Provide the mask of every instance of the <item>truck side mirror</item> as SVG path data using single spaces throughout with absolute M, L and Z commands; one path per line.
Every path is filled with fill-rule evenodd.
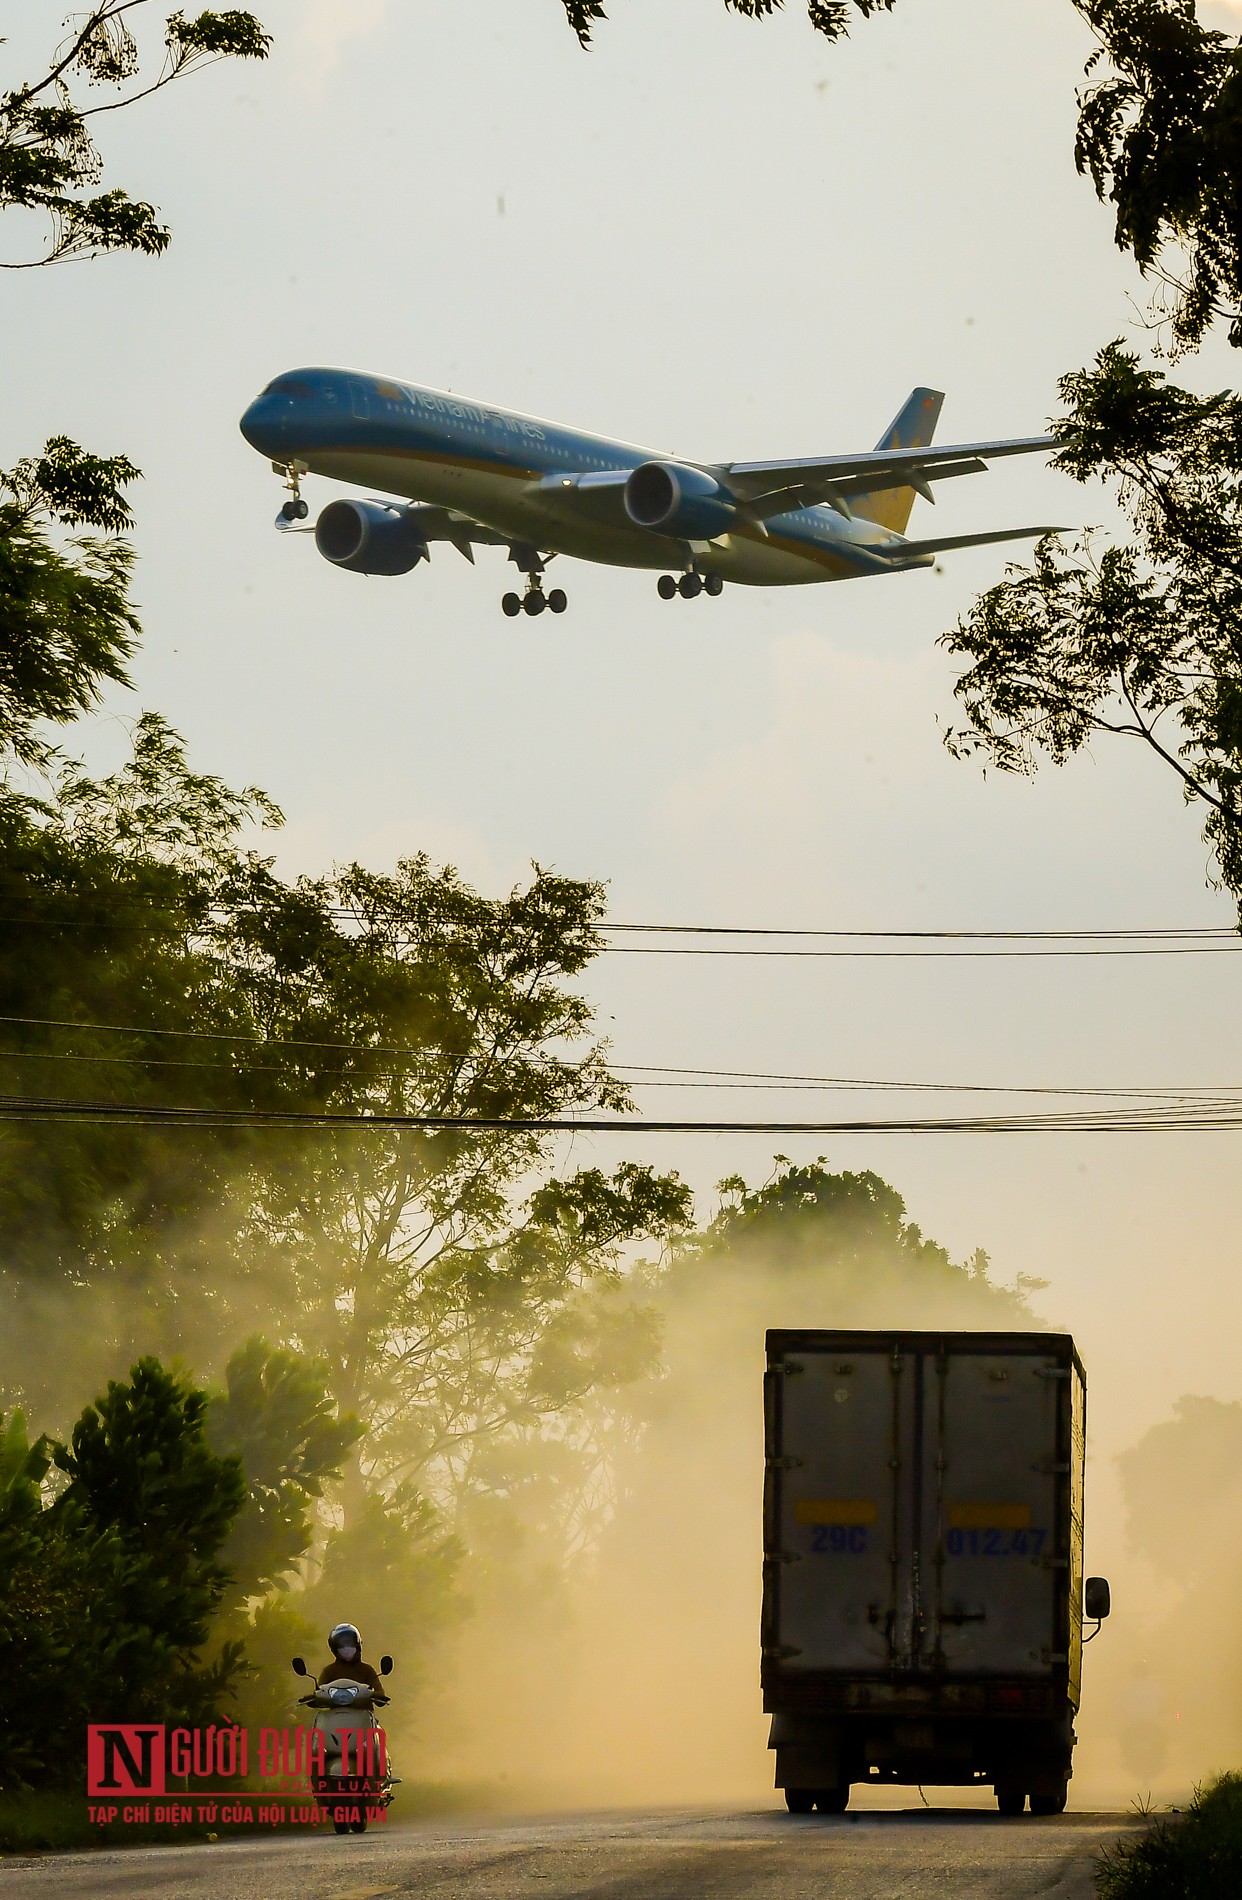
M 380 1660 L 379 1668 L 381 1675 L 386 1676 L 391 1674 L 394 1666 L 392 1657 L 388 1655 L 383 1655 Z
M 1084 1587 L 1084 1614 L 1086 1619 L 1099 1622 L 1107 1618 L 1111 1610 L 1111 1593 L 1108 1581 L 1101 1577 L 1091 1577 L 1086 1579 Z
M 292 1669 L 300 1676 L 306 1676 L 308 1672 L 304 1660 L 300 1657 L 294 1657 L 291 1662 Z

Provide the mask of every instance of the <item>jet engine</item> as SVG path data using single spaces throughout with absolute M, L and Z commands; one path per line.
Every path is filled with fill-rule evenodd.
M 696 468 L 671 462 L 648 462 L 635 469 L 626 483 L 624 497 L 627 514 L 636 525 L 670 537 L 686 540 L 711 540 L 727 532 L 736 520 L 736 501 L 710 474 Z
M 319 553 L 339 567 L 364 574 L 393 576 L 408 573 L 422 560 L 429 557 L 429 549 L 407 511 L 383 506 L 379 502 L 339 499 L 328 504 L 318 517 L 314 535 Z

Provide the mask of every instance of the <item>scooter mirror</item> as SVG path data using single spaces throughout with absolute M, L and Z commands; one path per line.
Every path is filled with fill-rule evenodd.
M 301 1657 L 293 1657 L 291 1664 L 292 1669 L 300 1676 L 305 1676 L 307 1672 L 306 1664 Z
M 1086 1579 L 1084 1587 L 1084 1613 L 1087 1620 L 1101 1621 L 1109 1616 L 1111 1609 L 1111 1594 L 1108 1581 L 1101 1577 L 1091 1577 Z
M 381 1656 L 379 1667 L 381 1675 L 387 1676 L 391 1674 L 394 1666 L 392 1657 L 387 1655 Z

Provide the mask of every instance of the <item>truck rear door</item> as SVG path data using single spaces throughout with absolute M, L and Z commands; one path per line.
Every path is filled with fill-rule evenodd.
M 1056 1568 L 1065 1563 L 1056 1512 L 1069 1462 L 1058 1442 L 1058 1421 L 1067 1397 L 1067 1370 L 1044 1354 L 955 1351 L 926 1356 L 923 1381 L 924 1488 L 920 1542 L 930 1561 L 926 1582 L 927 1611 L 919 1645 L 921 1663 L 955 1674 L 1044 1672 L 1064 1656 L 1054 1656 L 1055 1604 L 1067 1581 Z

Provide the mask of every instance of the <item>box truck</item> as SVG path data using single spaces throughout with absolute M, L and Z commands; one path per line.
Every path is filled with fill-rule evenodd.
M 843 1811 L 853 1784 L 991 1785 L 1002 1814 L 1057 1814 L 1066 1804 L 1079 1702 L 1084 1613 L 1097 1627 L 1109 1608 L 1107 1583 L 1082 1577 L 1086 1389 L 1073 1340 L 1064 1334 L 773 1330 L 766 1335 L 762 1685 L 779 1787 L 793 1813 Z

